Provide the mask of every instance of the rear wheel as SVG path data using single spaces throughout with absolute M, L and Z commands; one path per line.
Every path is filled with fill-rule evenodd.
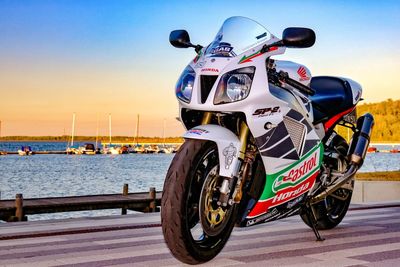
M 175 156 L 168 171 L 163 190 L 161 215 L 163 232 L 166 243 L 174 256 L 181 261 L 190 264 L 196 264 L 208 261 L 215 257 L 222 250 L 228 239 L 234 226 L 235 206 L 222 207 L 217 204 L 219 197 L 219 188 L 223 179 L 218 174 L 219 167 L 217 146 L 213 143 L 208 141 L 192 140 L 186 140 Z
M 343 219 L 346 214 L 349 207 L 351 201 L 352 193 L 354 186 L 354 179 L 348 183 L 347 188 L 340 188 L 320 202 L 314 205 L 313 206 L 315 214 L 317 219 L 316 229 L 321 230 L 331 229 L 337 226 Z M 345 156 L 347 153 L 348 145 L 344 139 L 337 135 L 333 141 L 333 151 L 337 153 L 337 157 L 334 163 L 330 162 L 329 165 L 335 171 L 342 172 L 346 171 L 347 163 Z M 310 227 L 312 226 L 304 210 L 300 215 L 303 221 Z

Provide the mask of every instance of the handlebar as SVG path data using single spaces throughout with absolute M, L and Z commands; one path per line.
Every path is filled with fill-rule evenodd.
M 288 73 L 284 71 L 276 72 L 276 68 L 267 67 L 268 75 L 269 80 L 270 80 L 274 83 L 280 84 L 285 83 L 302 92 L 308 95 L 315 95 L 315 91 L 308 86 L 303 85 L 305 84 L 300 83 L 297 81 L 290 78 Z
M 290 78 L 287 72 L 281 71 L 278 73 L 278 77 L 280 81 L 286 83 L 295 88 L 309 95 L 315 95 L 315 91 L 311 88 L 307 86 L 306 86 L 299 82 L 295 80 Z
M 274 60 L 270 59 L 267 65 L 267 69 L 269 81 L 276 84 L 280 85 L 283 83 L 285 83 L 302 92 L 309 95 L 315 95 L 315 91 L 311 88 L 302 84 L 302 83 L 290 78 L 287 72 L 281 71 L 277 72 L 275 68 Z

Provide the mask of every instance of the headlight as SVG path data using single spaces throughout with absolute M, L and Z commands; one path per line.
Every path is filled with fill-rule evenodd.
M 176 85 L 176 96 L 181 100 L 187 103 L 189 103 L 191 99 L 194 83 L 195 77 L 195 73 L 193 69 L 189 66 L 187 66 L 181 75 Z
M 217 87 L 216 92 L 214 99 L 214 104 L 221 104 L 234 102 L 242 100 L 246 98 L 249 94 L 251 86 L 255 71 L 255 67 L 246 67 L 244 68 L 238 69 L 227 73 L 222 76 L 219 82 Z

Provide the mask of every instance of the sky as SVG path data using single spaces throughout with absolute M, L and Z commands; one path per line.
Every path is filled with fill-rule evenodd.
M 69 134 L 71 130 L 72 113 L 76 113 L 76 135 L 95 135 L 98 116 L 101 135 L 108 135 L 108 114 L 112 114 L 113 135 L 135 135 L 136 115 L 140 114 L 140 135 L 161 136 L 163 131 L 163 122 L 166 121 L 165 136 L 180 136 L 184 130 L 177 120 L 178 106 L 174 93 L 174 86 L 182 70 L 195 55 L 194 49 L 175 49 L 168 43 L 169 32 L 176 29 L 187 29 L 193 43 L 206 45 L 211 41 L 226 18 L 233 16 L 245 16 L 256 20 L 278 37 L 286 27 L 296 26 L 313 28 L 318 39 L 311 49 L 287 49 L 285 55 L 276 58 L 295 61 L 306 65 L 313 75 L 332 75 L 352 78 L 362 84 L 365 102 L 378 102 L 389 98 L 400 99 L 400 88 L 397 84 L 400 76 L 400 1 L 222 1 L 100 1 L 45 1 L 0 0 L 0 105 L 1 135 L 56 135 Z

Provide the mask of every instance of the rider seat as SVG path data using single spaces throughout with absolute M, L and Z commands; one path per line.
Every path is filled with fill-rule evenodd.
M 312 103 L 314 116 L 314 124 L 316 124 L 327 121 L 334 116 L 351 108 L 354 106 L 353 101 L 352 90 L 350 84 L 346 79 L 337 77 L 325 76 L 316 76 L 311 79 L 310 87 L 315 91 L 314 95 L 310 97 Z

